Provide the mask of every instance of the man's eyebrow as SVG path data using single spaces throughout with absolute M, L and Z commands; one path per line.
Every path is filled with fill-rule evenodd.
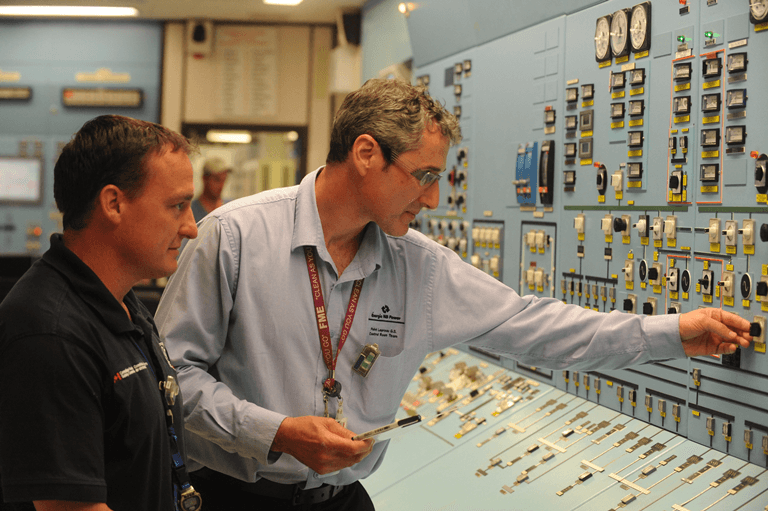
M 186 201 L 190 201 L 194 198 L 194 194 L 181 193 L 172 196 L 169 198 L 169 202 Z

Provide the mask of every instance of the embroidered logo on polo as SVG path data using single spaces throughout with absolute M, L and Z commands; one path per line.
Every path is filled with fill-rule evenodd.
M 113 381 L 113 383 L 126 378 L 141 371 L 148 369 L 148 362 L 141 362 L 120 371 L 115 374 Z
M 395 314 L 386 303 L 377 311 L 371 312 L 368 320 L 375 324 L 370 324 L 369 329 L 368 336 L 371 337 L 399 338 L 402 327 L 396 325 L 404 325 L 403 314 Z

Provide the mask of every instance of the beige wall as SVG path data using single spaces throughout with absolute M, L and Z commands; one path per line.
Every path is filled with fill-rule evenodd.
M 210 124 L 286 126 L 307 126 L 309 135 L 308 148 L 308 172 L 324 163 L 330 139 L 331 111 L 331 94 L 329 88 L 330 57 L 332 41 L 332 28 L 327 26 L 236 25 L 230 24 L 214 25 L 213 47 L 210 53 L 202 58 L 194 58 L 188 51 L 187 26 L 181 22 L 168 22 L 165 27 L 161 123 L 179 131 L 183 122 Z M 265 28 L 261 31 L 276 35 L 267 46 L 275 50 L 274 67 L 263 72 L 253 65 L 249 51 L 238 53 L 240 60 L 234 67 L 243 72 L 222 79 L 222 69 L 229 69 L 223 60 L 223 51 L 217 51 L 217 37 L 225 30 L 231 35 L 235 29 L 242 28 L 244 40 L 259 27 Z M 259 91 L 252 86 L 254 80 L 266 78 L 269 84 L 267 97 L 275 99 L 257 106 Z M 230 101 L 241 102 L 244 106 L 225 113 L 221 101 L 224 94 L 229 94 Z

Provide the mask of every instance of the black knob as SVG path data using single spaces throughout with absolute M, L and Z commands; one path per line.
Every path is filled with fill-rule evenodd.
M 596 183 L 598 187 L 601 187 L 603 182 L 603 178 L 602 173 L 598 172 L 596 179 Z
M 650 268 L 648 271 L 648 276 L 649 280 L 655 280 L 657 279 L 659 275 L 658 270 L 657 268 Z
M 759 337 L 762 333 L 762 329 L 760 323 L 754 322 L 750 324 L 750 328 L 749 332 L 750 336 L 755 337 Z
M 761 296 L 768 296 L 768 283 L 764 282 L 758 282 L 756 288 L 756 295 Z
M 647 302 L 646 301 L 643 305 L 643 314 L 648 315 L 652 314 L 653 310 L 653 307 L 651 303 Z
M 671 307 L 667 309 L 667 314 L 677 314 L 678 312 L 676 308 L 672 307 Z
M 632 301 L 629 299 L 624 299 L 623 306 L 623 310 L 627 312 L 628 312 L 632 311 L 633 305 Z
M 680 180 L 678 176 L 674 175 L 672 175 L 669 180 L 669 188 L 672 189 L 676 189 L 678 188 L 680 184 Z
M 762 224 L 760 230 L 760 237 L 761 241 L 766 242 L 768 242 L 768 224 Z
M 613 224 L 613 228 L 615 232 L 619 232 L 623 231 L 627 229 L 627 222 L 623 219 L 621 217 L 617 217 L 616 219 L 615 217 Z

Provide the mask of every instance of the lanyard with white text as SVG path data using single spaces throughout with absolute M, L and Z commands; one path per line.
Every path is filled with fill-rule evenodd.
M 315 312 L 321 348 L 325 364 L 329 372 L 328 378 L 324 381 L 322 391 L 327 405 L 327 397 L 340 397 L 341 389 L 341 383 L 335 380 L 335 368 L 338 357 L 349 334 L 357 307 L 364 279 L 356 280 L 350 298 L 335 357 L 332 352 L 331 338 L 318 271 L 316 266 L 313 248 L 308 246 L 304 249 L 315 308 Z

